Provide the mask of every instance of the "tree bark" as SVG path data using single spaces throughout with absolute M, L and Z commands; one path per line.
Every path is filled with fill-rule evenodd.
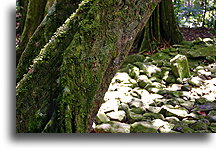
M 23 51 L 18 63 L 16 71 L 16 82 L 18 83 L 22 78 L 24 74 L 28 72 L 28 68 L 33 64 L 32 62 L 34 58 L 38 55 L 40 51 L 50 39 L 58 27 L 60 27 L 69 16 L 78 8 L 78 4 L 79 4 L 81 0 L 56 0 L 56 2 L 52 7 L 49 12 L 45 17 L 35 32 L 30 39 L 26 46 L 24 51 Z
M 145 0 L 128 0 L 124 1 L 110 0 L 89 0 L 87 1 L 82 1 L 75 13 L 70 16 L 66 21 L 64 25 L 60 27 L 56 33 L 40 52 L 28 72 L 17 85 L 16 100 L 17 104 L 16 125 L 17 132 L 46 132 L 83 133 L 88 132 L 88 128 L 91 123 L 91 118 L 95 116 L 103 100 L 104 95 L 112 78 L 115 74 L 124 59 L 127 55 L 137 35 L 145 25 L 159 1 Z
M 36 29 L 43 19 L 44 17 L 45 8 L 47 1 L 48 0 L 36 0 L 38 1 L 33 0 L 29 0 L 25 23 L 23 31 L 21 35 L 19 46 L 17 47 L 16 54 L 16 62 L 17 64 L 22 53 L 26 46 L 26 45 Z
M 25 25 L 25 23 L 27 11 L 29 0 L 19 0 L 18 2 L 20 9 L 21 18 L 19 28 L 17 31 L 17 32 L 22 33 L 23 31 L 23 29 Z
M 183 39 L 183 37 L 179 30 L 178 25 L 176 22 L 174 13 L 174 9 L 173 5 L 172 0 L 162 0 L 160 4 L 157 6 L 149 20 L 147 24 L 137 38 L 133 46 L 134 48 L 133 52 L 141 52 L 148 51 L 153 52 L 153 49 L 157 49 L 158 46 L 165 44 L 173 45 L 174 44 L 180 43 Z

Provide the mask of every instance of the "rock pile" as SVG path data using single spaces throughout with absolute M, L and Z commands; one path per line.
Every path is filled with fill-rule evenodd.
M 95 132 L 100 133 L 209 133 L 216 132 L 216 68 L 215 57 L 211 56 L 199 57 L 192 57 L 185 52 L 189 45 L 191 50 L 195 45 L 197 49 L 199 41 L 195 41 L 180 45 L 173 46 L 176 48 L 169 48 L 159 52 L 152 56 L 132 55 L 128 57 L 122 67 L 112 80 L 108 90 L 104 98 L 104 102 L 101 107 L 98 113 L 93 126 Z M 203 42 L 210 46 L 206 39 L 200 41 L 202 46 L 202 50 L 206 50 L 203 47 Z

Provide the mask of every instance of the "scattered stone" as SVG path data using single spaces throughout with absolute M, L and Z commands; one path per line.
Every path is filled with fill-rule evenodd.
M 152 112 L 155 113 L 159 113 L 161 111 L 161 107 L 148 106 L 147 109 Z
M 100 122 L 105 123 L 110 121 L 110 120 L 104 112 L 98 112 L 96 120 L 97 119 L 99 119 Z
M 186 46 L 182 45 L 178 49 L 172 48 L 166 49 L 153 55 L 150 57 L 146 57 L 137 55 L 133 56 L 126 60 L 127 62 L 122 65 L 122 69 L 115 76 L 112 80 L 108 90 L 104 98 L 105 103 L 103 103 L 97 115 L 94 127 L 95 131 L 101 133 L 173 133 L 203 133 L 216 132 L 216 119 L 216 89 L 216 70 L 215 57 L 213 56 L 201 57 L 200 60 L 194 58 L 190 54 L 200 49 L 196 48 L 200 46 L 202 50 L 209 50 L 211 45 L 210 41 L 201 39 L 201 40 Z M 188 59 L 182 55 L 178 55 L 171 59 L 177 53 L 188 55 Z M 189 67 L 194 71 L 189 72 Z M 192 47 L 194 48 L 188 51 Z M 185 48 L 183 52 L 182 48 Z M 194 77 L 190 77 L 191 74 Z
M 128 124 L 115 121 L 112 121 L 111 126 L 112 124 L 111 133 L 130 133 L 130 125 Z
M 167 117 L 164 119 L 170 123 L 175 124 L 180 121 L 177 117 Z
M 197 76 L 196 77 L 192 77 L 189 81 L 189 85 L 190 84 L 194 86 L 201 86 L 201 85 L 203 82 L 203 80 Z
M 206 99 L 202 97 L 203 98 L 196 99 L 195 104 L 197 104 L 202 105 L 206 103 L 208 101 Z
M 186 117 L 188 115 L 188 111 L 184 108 L 183 107 L 175 108 L 171 108 L 167 105 L 162 106 L 162 108 L 163 109 L 167 112 L 161 114 L 165 115 L 163 114 L 165 114 L 166 118 L 168 116 L 172 116 L 175 115 L 173 116 Z M 160 111 L 163 112 L 162 110 Z
M 143 102 L 139 99 L 135 98 L 133 98 L 131 102 L 128 103 L 130 108 L 138 108 L 143 106 Z
M 155 129 L 151 122 L 147 122 L 143 121 L 141 122 L 136 122 L 131 125 L 131 133 L 158 133 L 157 129 Z
M 135 78 L 139 76 L 140 73 L 139 68 L 138 68 L 135 66 L 130 69 L 129 70 L 129 75 L 131 78 Z
M 111 131 L 111 125 L 108 123 L 104 123 L 100 125 L 98 125 L 95 127 L 95 131 L 98 133 L 110 133 Z
M 188 64 L 187 57 L 183 55 L 178 54 L 178 56 L 177 54 L 174 58 L 170 60 L 171 64 L 171 68 L 173 73 L 177 78 L 179 77 L 181 79 L 190 77 L 190 73 Z
M 182 122 L 186 124 L 193 124 L 197 122 L 197 120 L 192 120 L 187 118 L 183 118 L 185 119 L 182 119 Z
M 107 116 L 111 118 L 112 119 L 116 120 L 121 121 L 125 118 L 125 111 L 114 111 L 116 112 L 111 112 L 107 113 Z
M 144 74 L 145 72 L 147 76 L 150 77 L 153 75 L 151 74 L 160 73 L 161 71 L 162 70 L 158 67 L 152 64 L 143 64 L 142 67 L 143 72 L 144 70 Z
M 160 119 L 156 119 L 151 122 L 154 128 L 157 129 L 162 133 L 169 133 L 171 130 L 171 128 L 172 130 L 175 125 L 173 124 L 171 124 L 167 122 Z
M 98 133 L 130 133 L 130 126 L 129 124 L 113 121 L 109 123 L 104 123 L 100 125 L 98 125 L 95 127 L 95 131 Z
M 137 77 L 138 86 L 141 88 L 145 88 L 146 85 L 151 84 L 151 82 L 146 75 L 141 75 Z
M 115 99 L 112 99 L 107 101 L 103 104 L 102 105 L 99 111 L 102 112 L 106 113 L 107 112 L 113 111 L 117 111 L 119 107 L 120 103 L 120 101 Z
M 209 112 L 208 115 L 208 116 L 212 122 L 216 122 L 216 111 L 214 110 L 213 110 Z
M 190 124 L 190 128 L 191 128 L 197 131 L 203 130 L 207 130 L 208 127 L 206 123 L 201 122 L 197 122 L 195 123 L 191 125 Z
M 151 120 L 156 119 L 160 119 L 164 120 L 164 116 L 162 114 L 158 113 L 144 113 L 143 116 L 145 120 L 149 120 L 150 119 Z
M 192 133 L 195 131 L 189 127 L 188 126 L 188 125 L 182 122 L 180 122 L 176 124 L 175 125 L 173 129 L 180 132 L 185 133 Z
M 129 106 L 127 104 L 123 103 L 122 102 L 119 106 L 119 110 L 121 110 L 125 111 L 126 115 L 129 111 Z
M 213 102 L 208 102 L 202 105 L 195 105 L 195 108 L 192 110 L 197 111 L 210 111 L 215 109 L 216 108 L 216 104 Z
M 127 117 L 129 121 L 129 123 L 133 123 L 137 121 L 142 121 L 143 120 L 143 116 L 139 114 L 137 114 L 133 112 L 129 112 L 128 117 Z
M 212 63 L 214 64 L 210 64 L 207 66 L 208 70 L 212 71 L 210 72 L 215 72 L 216 70 L 216 63 Z
M 129 111 L 136 113 L 137 114 L 141 114 L 145 113 L 145 111 L 144 107 L 139 107 L 137 108 L 133 108 Z
M 183 91 L 190 91 L 191 90 L 191 86 L 188 84 L 186 84 L 182 86 L 181 89 Z

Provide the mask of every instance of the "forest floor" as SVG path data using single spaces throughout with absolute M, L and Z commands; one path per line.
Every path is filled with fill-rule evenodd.
M 152 55 L 131 55 L 127 58 L 119 71 L 112 80 L 109 88 L 104 98 L 104 102 L 99 111 L 93 126 L 93 132 L 100 133 L 212 133 L 216 132 L 216 110 L 216 60 L 215 41 L 206 37 L 205 39 L 198 39 L 195 41 L 185 41 L 180 45 L 176 45 L 158 52 Z M 174 67 L 171 61 L 179 58 L 188 60 L 188 72 L 187 69 L 187 62 L 183 64 L 176 62 L 182 68 L 172 68 Z M 185 78 L 179 78 L 176 74 L 176 73 L 186 72 Z M 191 37 L 186 36 L 187 40 L 191 40 Z
M 215 36 L 214 33 L 215 32 L 214 29 L 209 28 L 205 28 L 199 27 L 201 28 L 180 28 L 180 30 L 184 37 L 184 40 L 188 41 L 192 41 L 197 39 L 198 37 L 203 38 L 211 38 Z

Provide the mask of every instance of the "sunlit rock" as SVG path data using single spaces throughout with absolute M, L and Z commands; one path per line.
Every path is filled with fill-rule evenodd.
M 112 119 L 116 120 L 121 121 L 124 119 L 125 119 L 125 111 L 121 111 L 123 110 L 120 111 L 110 112 L 106 114 L 106 115 Z
M 163 110 L 164 108 L 165 112 L 162 110 L 161 109 L 162 114 L 165 114 L 165 116 L 172 116 L 175 115 L 173 116 L 186 117 L 188 115 L 188 111 L 184 108 L 183 107 L 177 108 L 170 108 L 169 106 L 165 105 L 163 105 L 162 108 Z
M 154 128 L 157 129 L 162 133 L 168 133 L 173 129 L 175 125 L 167 122 L 160 119 L 156 119 L 151 122 Z
M 105 123 L 110 121 L 110 120 L 104 112 L 98 112 L 97 117 L 96 115 L 96 120 L 100 122 L 98 123 L 102 122 Z
M 114 111 L 118 111 L 119 105 L 120 105 L 120 101 L 116 99 L 112 99 L 110 100 L 109 100 L 102 104 L 99 111 L 104 112 Z
M 142 107 L 143 106 L 143 102 L 139 99 L 135 98 L 133 98 L 131 102 L 129 102 L 130 109 L 131 108 L 135 108 Z
M 98 133 L 130 133 L 130 125 L 128 124 L 115 121 L 113 121 L 109 123 L 103 123 L 105 124 L 98 125 L 95 127 L 95 131 Z
M 161 107 L 148 106 L 147 109 L 148 110 L 154 113 L 159 113 L 161 111 Z
M 194 86 L 199 86 L 204 82 L 200 77 L 196 76 L 197 77 L 193 77 L 189 80 L 189 84 L 190 84 Z

